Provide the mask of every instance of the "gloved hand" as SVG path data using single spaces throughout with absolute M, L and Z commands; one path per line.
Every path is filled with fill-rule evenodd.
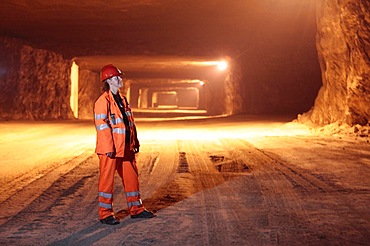
M 134 150 L 133 148 L 135 154 L 138 153 L 139 153 L 139 146 L 135 147 L 134 146 Z
M 113 158 L 115 155 L 115 153 L 113 152 L 109 152 L 105 154 L 107 155 L 105 156 L 111 157 L 109 158 Z

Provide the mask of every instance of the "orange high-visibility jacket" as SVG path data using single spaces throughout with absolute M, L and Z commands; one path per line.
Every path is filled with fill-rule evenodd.
M 111 152 L 115 152 L 115 157 L 123 157 L 124 155 L 126 132 L 126 128 L 122 113 L 113 96 L 112 92 L 108 90 L 101 95 L 95 102 L 94 107 L 94 121 L 97 133 L 96 146 L 95 153 L 100 154 L 105 154 Z M 130 149 L 132 149 L 139 146 L 139 142 L 137 138 L 136 129 L 132 112 L 130 107 L 125 97 L 122 95 L 125 112 L 129 123 L 130 137 Z

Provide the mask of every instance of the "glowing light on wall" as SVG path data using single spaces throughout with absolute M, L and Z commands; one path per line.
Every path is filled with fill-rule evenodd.
M 79 69 L 78 65 L 74 62 L 73 61 L 71 68 L 70 81 L 71 79 L 71 86 L 70 105 L 71 109 L 75 118 L 78 118 L 78 85 Z
M 197 61 L 189 62 L 191 64 L 195 66 L 215 66 L 221 71 L 223 71 L 227 69 L 228 67 L 228 62 L 225 60 L 221 60 L 217 61 L 200 61 L 202 62 Z
M 222 71 L 227 69 L 228 65 L 226 61 L 219 61 L 217 65 L 218 69 Z

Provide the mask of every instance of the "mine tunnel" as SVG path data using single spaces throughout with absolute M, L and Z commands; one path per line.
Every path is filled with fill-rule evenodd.
M 260 114 L 265 115 L 295 115 L 300 121 L 321 126 L 338 122 L 353 125 L 367 125 L 370 116 L 369 75 L 369 5 L 367 1 L 353 0 L 342 3 L 332 0 L 318 1 L 314 0 L 292 1 L 287 0 L 271 1 L 266 0 L 232 1 L 203 1 L 169 2 L 147 1 L 143 2 L 129 1 L 108 4 L 98 1 L 91 1 L 85 4 L 68 1 L 59 2 L 42 0 L 37 2 L 1 1 L 0 48 L 0 76 L 1 90 L 0 119 L 8 120 L 92 119 L 92 104 L 102 90 L 99 75 L 100 69 L 107 64 L 113 64 L 125 72 L 125 94 L 137 113 L 208 115 Z
M 370 225 L 370 121 L 370 0 L 121 0 L 113 1 L 91 0 L 84 1 L 62 0 L 0 0 L 0 245 L 369 245 Z M 121 80 L 118 72 L 113 78 L 116 86 L 125 97 L 120 98 L 113 90 L 102 93 L 101 68 L 111 63 L 124 73 Z
M 86 57 L 76 57 L 74 61 L 75 66 L 78 71 L 93 71 L 96 80 L 95 87 L 89 92 L 88 99 L 83 102 L 78 104 L 79 111 L 78 118 L 82 119 L 91 117 L 90 107 L 86 108 L 86 105 L 91 105 L 92 99 L 90 95 L 99 95 L 101 87 L 98 76 L 101 68 L 101 61 L 105 60 L 109 63 L 116 64 L 121 64 L 125 79 L 125 85 L 122 93 L 127 97 L 130 104 L 135 110 L 137 115 L 148 117 L 153 115 L 167 117 L 186 115 L 200 116 L 219 115 L 225 114 L 228 108 L 225 104 L 225 82 L 230 79 L 230 71 L 227 69 L 229 65 L 227 59 L 217 60 L 207 60 L 204 58 L 200 59 L 195 57 L 164 57 L 158 56 L 154 57 L 142 56 L 114 56 L 104 57 L 98 56 Z M 78 75 L 75 80 L 82 81 L 83 84 L 91 83 L 91 81 L 85 81 Z M 76 95 L 76 98 L 85 99 L 84 95 Z

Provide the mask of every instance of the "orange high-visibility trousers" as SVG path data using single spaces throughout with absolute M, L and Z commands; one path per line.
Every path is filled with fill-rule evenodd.
M 140 197 L 138 175 L 138 170 L 136 164 L 135 157 L 135 153 L 131 150 L 125 148 L 125 156 L 122 158 L 111 158 L 105 155 L 98 155 L 100 163 L 100 171 L 99 184 L 98 191 L 99 189 L 99 194 L 98 198 L 99 206 L 98 210 L 100 219 L 103 219 L 109 216 L 114 214 L 113 209 L 114 176 L 116 171 L 117 171 L 122 181 L 123 186 L 130 215 L 134 215 L 140 213 L 145 209 L 142 204 Z

